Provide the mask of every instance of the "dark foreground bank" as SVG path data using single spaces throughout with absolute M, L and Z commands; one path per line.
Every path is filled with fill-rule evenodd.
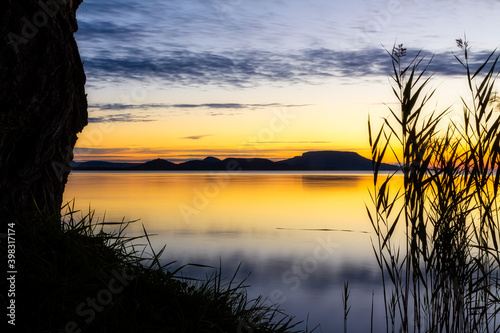
M 15 223 L 18 243 L 17 249 L 18 263 L 15 327 L 27 332 L 304 332 L 296 329 L 298 323 L 275 308 L 265 305 L 263 299 L 248 300 L 244 285 L 232 279 L 223 279 L 220 268 L 215 270 L 212 276 L 203 281 L 191 280 L 177 277 L 178 271 L 170 271 L 168 265 L 161 265 L 158 259 L 161 253 L 155 253 L 149 245 L 149 236 L 145 233 L 140 242 L 149 246 L 133 246 L 131 242 L 138 239 L 126 237 L 124 231 L 129 223 L 97 223 L 92 220 L 92 213 L 79 219 L 70 209 L 61 222 L 59 218 L 43 218 L 34 215 Z M 103 227 L 112 225 L 117 232 L 104 232 Z

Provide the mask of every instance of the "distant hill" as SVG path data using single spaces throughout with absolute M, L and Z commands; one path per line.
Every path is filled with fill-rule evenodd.
M 298 156 L 282 161 L 290 166 L 295 167 L 301 170 L 372 170 L 372 160 L 365 158 L 354 152 L 340 151 L 318 151 L 314 152 L 308 152 L 304 153 L 300 156 Z M 391 165 L 386 164 L 381 166 L 381 170 L 394 170 L 397 168 Z
M 291 170 L 305 170 L 312 171 L 319 170 L 367 171 L 372 170 L 372 161 L 354 152 L 334 151 L 318 151 L 314 152 L 307 152 L 295 157 L 281 161 L 274 162 L 268 159 L 256 158 L 252 159 L 236 158 L 227 158 L 223 160 L 213 157 L 207 157 L 202 160 L 193 160 L 177 164 L 161 159 L 157 159 L 140 164 L 124 163 L 98 162 L 99 161 L 80 163 L 72 168 L 76 170 L 156 170 L 200 171 L 247 170 L 247 171 L 270 170 L 282 171 Z M 382 164 L 379 170 L 397 170 L 398 166 L 387 164 Z
M 128 168 L 130 170 L 177 170 L 177 165 L 173 163 L 166 160 L 160 159 L 159 158 L 157 159 L 133 166 Z

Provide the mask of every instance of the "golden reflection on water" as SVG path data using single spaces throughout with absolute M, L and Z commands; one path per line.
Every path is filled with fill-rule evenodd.
M 160 234 L 159 242 L 163 241 L 181 247 L 185 246 L 181 239 L 192 241 L 195 234 L 197 245 L 209 248 L 216 246 L 225 246 L 227 252 L 233 247 L 243 246 L 249 251 L 257 246 L 264 251 L 281 251 L 284 247 L 304 251 L 315 246 L 318 237 L 329 237 L 342 248 L 339 252 L 366 256 L 372 254 L 370 238 L 373 234 L 364 204 L 370 201 L 368 190 L 373 184 L 371 174 L 332 174 L 257 173 L 228 174 L 224 173 L 171 173 L 143 172 L 139 173 L 103 172 L 74 172 L 70 176 L 65 193 L 65 201 L 75 198 L 75 207 L 86 213 L 91 206 L 101 221 L 105 213 L 105 221 L 137 220 L 141 221 L 128 229 L 140 233 L 143 222 L 148 232 Z
M 70 175 L 65 194 L 65 200 L 77 199 L 74 207 L 88 213 L 89 203 L 100 219 L 106 213 L 106 221 L 142 219 L 131 227 L 129 231 L 141 233 L 143 223 L 149 233 L 159 235 L 151 238 L 154 247 L 158 249 L 167 244 L 163 259 L 166 263 L 176 260 L 179 264 L 200 263 L 216 266 L 222 263 L 230 272 L 242 262 L 244 269 L 252 272 L 249 282 L 256 294 L 268 297 L 277 289 L 285 293 L 287 300 L 284 305 L 289 313 L 304 318 L 306 313 L 311 313 L 311 322 L 322 323 L 325 332 L 333 331 L 341 321 L 340 317 L 332 319 L 332 314 L 342 314 L 340 303 L 342 282 L 348 280 L 354 287 L 351 301 L 358 306 L 353 311 L 353 317 L 364 317 L 369 311 L 369 299 L 373 290 L 378 288 L 379 274 L 370 240 L 374 236 L 365 206 L 369 201 L 368 188 L 373 187 L 372 176 L 368 174 L 309 173 L 305 174 L 285 173 L 163 173 L 149 172 L 131 173 L 75 172 Z M 307 272 L 307 278 L 300 278 L 300 289 L 292 289 L 298 277 L 290 273 L 295 266 L 311 262 L 316 265 Z
M 266 230 L 280 228 L 321 228 L 350 229 L 360 231 L 367 231 L 365 202 L 369 200 L 367 189 L 373 183 L 370 175 L 269 174 L 185 173 L 115 173 L 73 172 L 70 177 L 65 194 L 65 201 L 76 198 L 76 206 L 84 211 L 88 211 L 88 206 L 96 210 L 97 216 L 106 212 L 106 220 L 124 219 L 129 220 L 139 219 L 146 221 L 150 228 L 159 229 L 182 230 L 186 229 L 207 230 L 216 227 L 225 230 L 231 229 L 242 230 Z

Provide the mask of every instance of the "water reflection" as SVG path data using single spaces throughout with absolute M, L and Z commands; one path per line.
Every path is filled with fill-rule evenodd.
M 334 188 L 343 187 L 341 188 L 355 187 L 359 186 L 359 183 L 363 181 L 366 177 L 353 175 L 302 175 L 302 183 L 304 188 Z
M 342 324 L 341 290 L 345 280 L 352 286 L 351 297 L 350 329 L 354 332 L 369 331 L 372 292 L 375 293 L 375 318 L 383 318 L 379 274 L 371 247 L 371 226 L 366 214 L 365 203 L 369 201 L 367 189 L 373 183 L 370 174 L 308 173 L 245 173 L 241 174 L 211 173 L 71 173 L 65 194 L 65 200 L 76 198 L 76 208 L 87 211 L 90 204 L 100 218 L 106 215 L 106 220 L 141 220 L 129 227 L 129 235 L 141 234 L 142 223 L 149 232 L 157 235 L 151 239 L 156 250 L 167 244 L 163 259 L 166 263 L 176 259 L 178 265 L 189 263 L 200 263 L 218 267 L 221 262 L 228 278 L 242 262 L 239 278 L 243 279 L 251 272 L 247 282 L 252 286 L 249 290 L 250 296 L 264 295 L 272 303 L 278 303 L 290 313 L 303 320 L 310 313 L 310 327 L 320 322 L 323 332 L 336 332 Z M 183 274 L 204 277 L 208 271 L 193 267 L 186 267 Z

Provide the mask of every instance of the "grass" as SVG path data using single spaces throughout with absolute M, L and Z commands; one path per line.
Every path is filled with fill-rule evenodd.
M 371 241 L 383 281 L 385 310 L 385 326 L 387 332 L 500 332 L 500 282 L 499 277 L 500 253 L 499 249 L 500 235 L 498 208 L 500 175 L 500 118 L 492 103 L 495 99 L 494 88 L 499 57 L 494 52 L 474 70 L 470 64 L 470 49 L 467 41 L 459 39 L 457 43 L 463 55 L 454 57 L 463 67 L 470 96 L 462 98 L 463 106 L 462 120 L 445 122 L 449 109 L 435 110 L 427 106 L 436 91 L 428 88 L 431 77 L 427 72 L 431 59 L 427 61 L 420 53 L 407 61 L 406 49 L 400 44 L 388 52 L 392 60 L 393 91 L 399 102 L 399 109 L 390 109 L 390 117 L 385 118 L 378 132 L 374 133 L 369 119 L 369 132 L 374 170 L 372 204 L 367 209 L 376 237 Z M 385 177 L 378 174 L 380 163 L 389 155 L 398 160 L 405 185 L 396 189 L 392 186 L 395 173 Z M 398 231 L 406 235 L 401 242 L 396 236 Z
M 180 268 L 172 271 L 169 267 L 172 263 L 162 265 L 159 259 L 165 248 L 158 253 L 154 252 L 149 241 L 149 235 L 145 232 L 142 237 L 127 237 L 125 231 L 131 222 L 108 223 L 95 221 L 92 213 L 77 219 L 76 212 L 67 205 L 67 213 L 63 215 L 63 223 L 58 215 L 43 217 L 35 214 L 16 223 L 17 238 L 22 240 L 17 246 L 18 261 L 17 290 L 18 318 L 17 325 L 27 332 L 304 332 L 295 329 L 299 323 L 276 307 L 266 305 L 263 298 L 248 300 L 244 282 L 235 283 L 236 272 L 229 281 L 223 278 L 221 269 L 214 269 L 213 274 L 203 281 L 180 277 Z M 139 238 L 145 242 L 143 246 L 136 245 Z M 111 228 L 117 231 L 105 232 Z M 146 253 L 147 248 L 152 254 Z

